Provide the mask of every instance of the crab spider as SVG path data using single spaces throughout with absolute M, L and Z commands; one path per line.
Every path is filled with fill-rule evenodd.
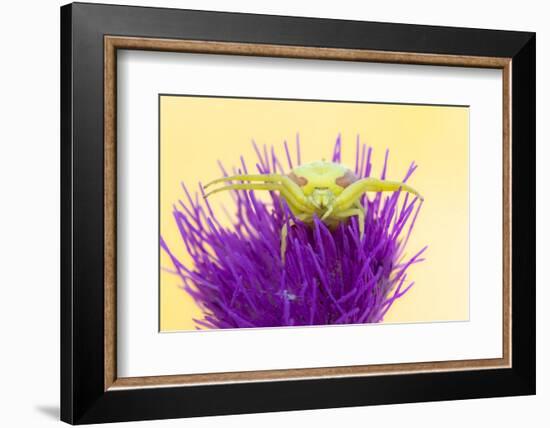
M 361 196 L 367 192 L 397 191 L 402 190 L 413 194 L 422 199 L 419 193 L 411 187 L 401 182 L 383 180 L 369 177 L 360 179 L 348 168 L 341 164 L 324 161 L 318 161 L 295 167 L 288 175 L 276 174 L 246 174 L 223 177 L 206 184 L 205 189 L 216 184 L 231 182 L 241 182 L 226 185 L 208 192 L 205 197 L 222 191 L 233 190 L 260 190 L 277 191 L 284 200 L 296 218 L 305 223 L 312 224 L 315 215 L 330 227 L 334 226 L 350 217 L 357 216 L 361 240 L 364 234 L 365 209 L 360 202 Z M 281 232 L 281 258 L 284 264 L 288 227 L 288 223 L 284 223 Z

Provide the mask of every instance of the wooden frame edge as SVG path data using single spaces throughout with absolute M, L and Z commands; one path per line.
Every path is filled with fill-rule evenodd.
M 104 389 L 106 390 L 115 382 L 117 366 L 116 361 L 116 248 L 116 47 L 106 39 L 104 45 L 104 175 Z
M 196 374 L 117 378 L 108 390 L 130 389 L 145 387 L 151 388 L 158 387 L 207 385 L 212 384 L 242 383 L 271 381 L 288 381 L 308 379 L 338 378 L 361 377 L 381 375 L 397 375 L 428 372 L 464 371 L 473 369 L 495 369 L 507 367 L 502 359 L 486 359 L 482 360 L 466 360 L 435 362 L 388 364 L 296 369 L 287 369 L 254 371 Z
M 503 312 L 503 358 L 507 368 L 512 368 L 512 256 L 512 144 L 512 61 L 510 58 L 504 66 L 502 71 L 503 91 L 503 119 L 502 123 L 503 129 L 503 212 L 502 218 L 503 224 Z
M 511 89 L 512 75 L 511 58 L 408 53 L 365 50 L 242 43 L 112 36 L 106 35 L 104 39 L 104 258 L 104 390 L 233 383 L 272 381 L 286 381 L 304 379 L 354 377 L 452 371 L 510 368 L 512 360 L 511 312 L 511 180 Z M 413 363 L 294 369 L 160 376 L 117 378 L 116 369 L 116 53 L 117 49 L 146 50 L 195 53 L 333 60 L 489 68 L 502 69 L 503 73 L 503 354 L 503 358 Z
M 209 41 L 113 36 L 108 35 L 104 37 L 105 45 L 115 49 L 146 50 L 176 52 L 272 57 L 350 61 L 361 61 L 404 64 L 437 65 L 488 68 L 504 68 L 509 62 L 511 58 L 457 55 L 439 54 L 432 54 L 354 49 L 265 44 Z

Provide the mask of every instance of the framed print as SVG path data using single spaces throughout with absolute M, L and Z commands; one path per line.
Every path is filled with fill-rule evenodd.
M 62 420 L 73 424 L 535 394 L 535 35 L 531 33 L 75 3 L 61 8 L 62 246 L 61 318 Z

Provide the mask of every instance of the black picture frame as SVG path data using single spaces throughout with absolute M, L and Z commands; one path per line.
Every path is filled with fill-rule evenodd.
M 261 15 L 75 3 L 61 7 L 61 420 L 76 424 L 292 410 L 535 394 L 535 100 L 535 33 Z M 511 58 L 512 162 L 512 364 L 511 368 L 354 377 L 133 389 L 104 390 L 104 149 L 104 35 L 337 48 L 450 55 L 484 56 Z

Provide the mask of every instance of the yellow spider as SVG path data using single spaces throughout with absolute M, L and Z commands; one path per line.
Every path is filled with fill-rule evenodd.
M 323 160 L 309 163 L 294 168 L 288 175 L 276 174 L 247 174 L 224 177 L 206 184 L 205 189 L 212 185 L 225 182 L 238 181 L 242 183 L 229 184 L 209 192 L 204 197 L 223 191 L 232 190 L 260 190 L 277 191 L 285 201 L 295 217 L 307 224 L 312 224 L 315 215 L 321 219 L 327 226 L 332 227 L 352 216 L 357 216 L 359 221 L 360 238 L 364 236 L 365 209 L 360 202 L 361 196 L 366 192 L 377 192 L 402 190 L 413 194 L 422 199 L 418 192 L 411 187 L 401 182 L 381 180 L 374 178 L 364 178 L 360 179 L 347 167 L 338 163 L 328 162 Z M 281 229 L 281 258 L 283 262 L 287 243 L 287 226 L 286 222 Z

